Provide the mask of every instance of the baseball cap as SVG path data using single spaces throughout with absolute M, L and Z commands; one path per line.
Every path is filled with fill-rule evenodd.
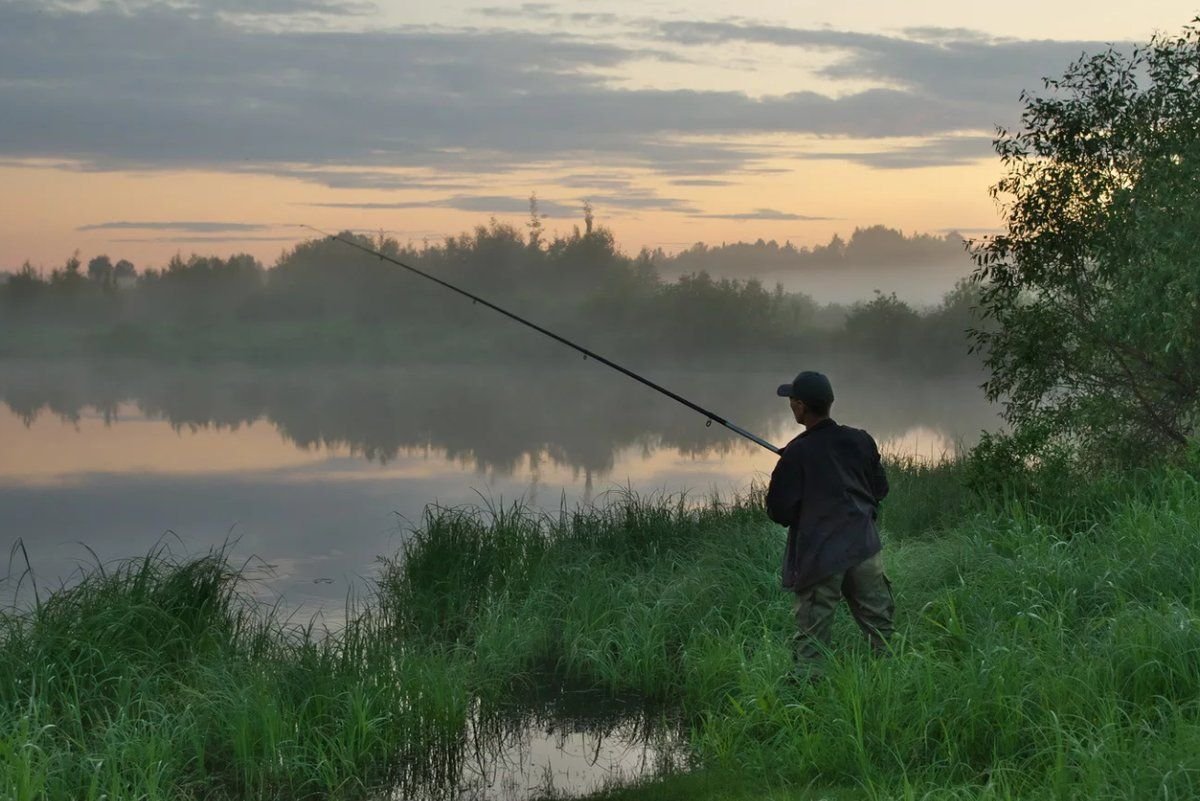
M 835 399 L 830 381 L 824 374 L 813 371 L 802 371 L 791 383 L 780 385 L 777 390 L 777 395 L 813 403 L 826 402 L 830 403 Z

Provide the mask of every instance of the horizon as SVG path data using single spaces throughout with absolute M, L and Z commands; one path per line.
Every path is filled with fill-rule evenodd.
M 967 233 L 957 230 L 928 232 L 916 231 L 909 232 L 879 224 L 857 226 L 850 232 L 835 231 L 825 240 L 809 244 L 801 244 L 788 240 L 758 238 L 712 242 L 700 240 L 671 249 L 664 248 L 646 249 L 654 257 L 662 256 L 672 260 L 698 249 L 712 251 L 742 246 L 751 247 L 775 247 L 782 251 L 790 248 L 799 257 L 830 245 L 836 240 L 847 244 L 862 232 L 880 229 L 889 234 L 899 235 L 906 244 L 932 238 L 950 243 L 955 235 L 964 245 L 972 239 Z M 272 259 L 263 259 L 247 250 L 227 247 L 224 243 L 240 241 L 217 236 L 195 238 L 198 247 L 179 249 L 158 262 L 138 263 L 130 259 L 138 275 L 148 270 L 163 270 L 171 261 L 210 257 L 227 258 L 244 254 L 251 255 L 266 269 L 274 269 L 297 245 L 323 238 L 310 234 L 282 247 Z M 30 259 L 22 259 L 19 264 L 0 264 L 0 275 L 16 274 L 28 264 L 41 278 L 48 278 L 54 270 L 61 269 L 70 259 L 78 259 L 85 268 L 90 258 L 107 257 L 114 262 L 127 258 L 119 246 L 141 241 L 137 239 L 116 238 L 111 241 L 118 246 L 110 251 L 85 252 L 77 247 L 51 263 L 35 263 Z M 420 242 L 387 237 L 402 247 L 423 251 L 443 247 L 449 239 L 473 236 L 475 230 L 496 223 L 513 227 L 519 234 L 524 225 L 500 220 L 494 215 L 486 222 L 480 222 L 455 234 L 450 234 L 435 241 L 426 238 Z M 634 258 L 643 251 L 624 247 L 616 231 L 597 220 L 597 228 L 611 233 L 617 250 L 625 257 Z M 346 230 L 337 233 L 353 233 L 373 238 L 390 233 L 386 230 Z M 543 242 L 569 238 L 571 232 L 551 231 L 548 237 L 543 233 Z M 855 266 L 885 266 L 850 261 Z M 583 229 L 577 223 L 574 227 L 575 234 Z M 961 257 L 969 261 L 969 256 L 964 250 Z M 180 243 L 194 240 L 180 239 Z

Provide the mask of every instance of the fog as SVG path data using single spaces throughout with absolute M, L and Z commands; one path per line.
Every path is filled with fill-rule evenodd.
M 27 264 L 0 284 L 0 515 L 4 547 L 24 542 L 39 576 L 61 580 L 81 561 L 134 556 L 164 540 L 193 554 L 235 538 L 237 555 L 264 559 L 261 587 L 297 606 L 337 607 L 379 554 L 395 553 L 428 504 L 523 504 L 548 512 L 576 504 L 603 503 L 608 492 L 736 494 L 767 477 L 777 457 L 659 393 L 421 277 L 337 241 L 313 238 L 287 250 L 269 267 L 246 255 L 177 257 L 164 267 L 139 267 L 106 255 L 70 258 L 48 271 Z M 835 384 L 837 420 L 869 430 L 890 454 L 936 460 L 996 425 L 996 410 L 982 398 L 980 359 L 966 352 L 975 289 L 960 282 L 963 243 L 955 237 L 907 236 L 877 226 L 811 249 L 761 242 L 625 255 L 609 231 L 587 217 L 581 230 L 547 239 L 533 217 L 526 231 L 494 222 L 459 236 L 421 246 L 345 233 L 341 236 L 472 291 L 608 357 L 780 446 L 799 431 L 775 388 L 803 368 L 825 371 Z M 758 280 L 779 274 L 781 287 Z
M 562 348 L 539 367 L 500 364 L 355 366 L 163 365 L 137 361 L 7 360 L 0 367 L 0 511 L 5 549 L 22 540 L 44 585 L 68 577 L 81 564 L 138 555 L 160 542 L 189 553 L 201 553 L 233 537 L 238 558 L 260 557 L 251 567 L 257 591 L 306 612 L 340 609 L 348 593 L 373 573 L 375 557 L 396 552 L 428 504 L 505 504 L 518 501 L 548 513 L 580 503 L 603 503 L 610 492 L 687 493 L 697 501 L 714 492 L 727 497 L 767 478 L 776 456 L 597 362 L 579 360 Z M 977 390 L 977 371 L 921 380 L 879 362 L 822 359 L 815 354 L 781 361 L 773 368 L 654 368 L 649 377 L 781 446 L 799 430 L 774 388 L 802 368 L 826 369 L 835 385 L 835 418 L 872 431 L 885 451 L 934 459 L 995 425 L 995 411 Z
M 907 236 L 899 231 L 879 225 L 856 229 L 846 240 L 837 235 L 824 245 L 802 248 L 772 240 L 711 246 L 699 243 L 671 257 L 661 256 L 655 261 L 665 279 L 676 279 L 682 275 L 704 271 L 719 278 L 761 281 L 767 287 L 781 286 L 785 292 L 806 295 L 819 303 L 850 306 L 870 298 L 876 292 L 892 294 L 918 309 L 935 306 L 973 271 L 973 264 L 964 237 L 954 231 L 943 236 L 917 234 Z
M 766 243 L 694 247 L 673 257 L 645 250 L 633 258 L 621 252 L 611 232 L 587 219 L 586 230 L 544 241 L 539 230 L 523 231 L 494 222 L 458 237 L 419 247 L 346 233 L 341 238 L 466 289 L 595 350 L 643 365 L 744 363 L 747 358 L 768 364 L 806 350 L 846 358 L 876 358 L 927 374 L 939 374 L 979 363 L 968 354 L 965 330 L 973 324 L 974 288 L 964 282 L 962 243 L 949 237 L 908 237 L 881 227 L 858 230 L 850 239 L 811 249 Z M 339 240 L 307 240 L 288 250 L 269 269 L 248 255 L 175 257 L 166 267 L 142 269 L 100 254 L 85 262 L 74 256 L 47 274 L 29 264 L 3 282 L 0 297 L 5 329 L 0 356 L 139 357 L 161 362 L 346 363 L 544 362 L 557 346 L 425 279 Z M 888 246 L 895 252 L 894 263 L 885 261 Z

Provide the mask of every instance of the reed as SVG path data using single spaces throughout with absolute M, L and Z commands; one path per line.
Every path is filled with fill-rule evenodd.
M 309 628 L 290 626 L 240 593 L 240 578 L 222 551 L 197 559 L 176 559 L 159 549 L 143 558 L 89 571 L 71 586 L 51 593 L 31 609 L 0 616 L 0 770 L 0 798 L 28 799 L 287 798 L 357 797 L 396 778 L 418 777 L 436 768 L 427 757 L 440 752 L 451 759 L 469 699 L 449 656 L 399 651 L 378 634 L 378 620 L 370 613 L 354 618 L 337 637 L 320 637 Z
M 478 710 L 512 707 L 550 676 L 554 686 L 646 698 L 685 720 L 696 768 L 691 774 L 607 793 L 612 797 L 955 799 L 1196 797 L 1200 785 L 1200 482 L 1187 466 L 1109 477 L 1067 478 L 1050 473 L 986 493 L 970 482 L 971 464 L 893 466 L 894 492 L 883 515 L 887 565 L 898 594 L 900 634 L 889 658 L 873 659 L 843 615 L 824 682 L 798 687 L 783 680 L 791 667 L 789 598 L 777 585 L 783 530 L 766 522 L 756 495 L 720 501 L 617 493 L 600 506 L 545 515 L 523 508 L 431 509 L 401 554 L 381 561 L 376 590 L 332 633 L 292 624 L 247 598 L 225 552 L 181 560 L 161 550 L 115 566 L 98 566 L 29 607 L 0 616 L 0 799 L 376 799 L 390 786 L 401 797 L 421 797 L 452 786 Z

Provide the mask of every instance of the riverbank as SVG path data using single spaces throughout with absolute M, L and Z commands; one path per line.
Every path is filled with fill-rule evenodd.
M 1194 755 L 1200 748 L 1200 489 L 1194 465 L 1090 480 L 1047 469 L 1014 486 L 986 490 L 979 466 L 964 462 L 936 467 L 894 466 L 895 490 L 883 513 L 888 568 L 897 592 L 901 635 L 892 658 L 871 660 L 843 614 L 826 682 L 802 689 L 780 681 L 789 669 L 790 609 L 776 577 L 783 532 L 765 521 L 756 497 L 690 507 L 673 499 L 620 498 L 605 508 L 545 518 L 514 510 L 431 510 L 405 553 L 381 562 L 377 595 L 362 599 L 344 629 L 328 637 L 249 605 L 223 556 L 177 562 L 158 554 L 117 568 L 93 568 L 70 589 L 45 593 L 35 609 L 5 615 L 0 626 L 0 789 L 3 798 L 368 798 L 393 785 L 403 798 L 446 793 L 468 748 L 467 720 L 511 704 L 537 676 L 670 706 L 686 725 L 693 771 L 609 794 L 610 798 L 1188 798 L 1200 790 Z

